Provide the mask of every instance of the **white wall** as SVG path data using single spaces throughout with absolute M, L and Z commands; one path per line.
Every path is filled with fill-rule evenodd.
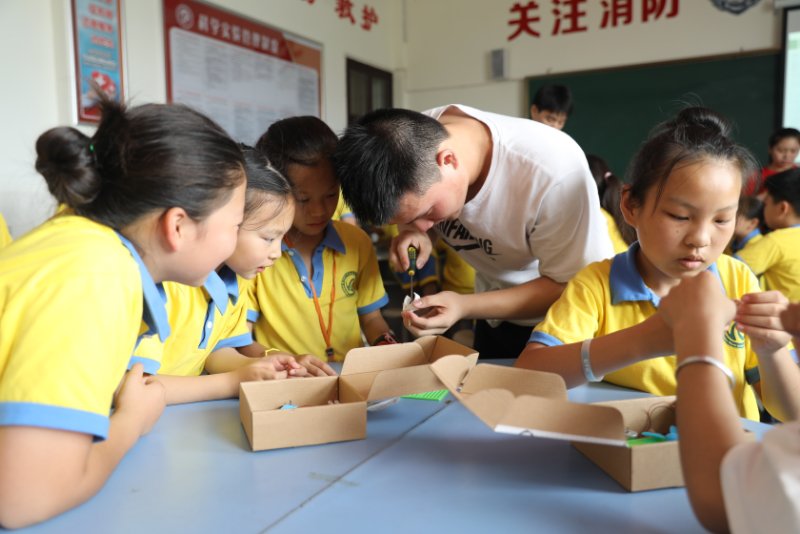
M 516 30 L 508 22 L 519 17 L 510 11 L 517 0 L 406 0 L 408 50 L 407 95 L 409 107 L 423 109 L 451 102 L 458 102 L 509 115 L 526 115 L 527 89 L 524 82 L 525 77 L 663 61 L 780 48 L 780 14 L 773 9 L 772 1 L 764 1 L 738 16 L 716 9 L 710 0 L 680 0 L 678 16 L 642 22 L 640 8 L 644 1 L 633 0 L 634 17 L 630 24 L 600 29 L 603 11 L 600 0 L 591 0 L 580 6 L 587 14 L 579 20 L 587 28 L 586 32 L 552 35 L 555 18 L 553 0 L 537 0 L 538 10 L 528 13 L 541 19 L 531 27 L 541 35 L 537 38 L 524 33 L 510 42 L 507 38 Z M 508 80 L 500 82 L 490 81 L 488 74 L 488 57 L 490 50 L 506 49 L 508 60 Z M 667 9 L 677 0 L 665 0 Z
M 54 202 L 48 193 L 43 178 L 34 171 L 36 137 L 50 127 L 70 124 L 72 112 L 71 87 L 74 82 L 69 63 L 71 48 L 68 32 L 70 13 L 69 0 L 0 0 L 0 70 L 4 73 L 0 95 L 0 211 L 8 222 L 12 235 L 17 237 L 42 221 L 52 213 Z M 360 23 L 362 7 L 366 4 L 374 7 L 380 20 L 369 32 L 335 14 L 335 0 L 316 0 L 313 4 L 300 0 L 218 0 L 213 3 L 237 13 L 322 44 L 322 116 L 337 132 L 346 126 L 346 90 L 345 63 L 347 57 L 390 71 L 401 70 L 404 54 L 401 35 L 403 6 L 400 0 L 353 0 L 355 19 Z M 124 45 L 127 63 L 127 97 L 135 104 L 166 101 L 166 91 L 162 4 L 161 0 L 123 0 Z
M 525 115 L 527 95 L 524 79 L 528 76 L 779 48 L 780 18 L 767 0 L 738 16 L 718 11 L 709 0 L 681 0 L 679 17 L 642 24 L 637 18 L 630 25 L 613 29 L 598 30 L 602 11 L 600 0 L 585 2 L 587 32 L 551 36 L 553 0 L 538 0 L 539 39 L 524 34 L 509 43 L 512 0 L 353 0 L 357 16 L 365 3 L 375 7 L 381 20 L 369 33 L 335 16 L 335 0 L 315 0 L 313 4 L 300 0 L 214 0 L 214 4 L 323 44 L 323 117 L 337 132 L 346 125 L 345 59 L 349 57 L 395 73 L 395 106 L 423 109 L 450 102 L 459 102 L 510 115 Z M 69 65 L 71 46 L 68 38 L 69 0 L 0 0 L 0 68 L 4 74 L 0 94 L 0 207 L 15 237 L 47 218 L 54 206 L 41 177 L 33 171 L 35 139 L 48 127 L 70 123 L 72 75 Z M 166 93 L 161 0 L 123 0 L 128 92 L 134 103 L 164 102 Z M 498 82 L 488 80 L 488 51 L 503 47 L 508 52 L 508 79 Z

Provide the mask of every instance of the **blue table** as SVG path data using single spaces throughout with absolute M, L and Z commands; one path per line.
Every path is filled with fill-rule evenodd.
M 404 399 L 386 410 L 368 414 L 367 440 L 281 450 L 251 452 L 239 420 L 238 401 L 228 400 L 169 407 L 152 431 L 127 455 L 101 492 L 87 503 L 56 518 L 21 532 L 141 533 L 180 532 L 204 533 L 239 532 L 313 533 L 322 532 L 374 533 L 423 531 L 460 532 L 568 532 L 586 529 L 595 532 L 703 532 L 691 511 L 683 488 L 630 494 L 565 442 L 496 434 L 450 397 L 443 403 Z M 638 397 L 644 394 L 598 384 L 572 389 L 570 399 L 582 402 Z M 748 427 L 760 434 L 768 426 L 748 423 Z

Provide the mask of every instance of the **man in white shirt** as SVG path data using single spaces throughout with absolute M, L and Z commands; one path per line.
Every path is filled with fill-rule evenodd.
M 333 157 L 345 198 L 358 219 L 374 224 L 399 223 L 402 231 L 393 241 L 389 259 L 404 270 L 408 268 L 407 249 L 412 245 L 419 248 L 417 265 L 424 265 L 431 251 L 430 229 L 476 269 L 476 293 L 468 296 L 445 291 L 415 301 L 416 309 L 431 308 L 427 314 L 404 312 L 407 328 L 416 335 L 440 334 L 460 319 L 478 319 L 475 347 L 483 357 L 517 358 L 529 339 L 531 328 L 559 296 L 565 283 L 585 265 L 614 255 L 604 224 L 595 187 L 581 148 L 567 134 L 533 121 L 495 114 L 460 105 L 448 105 L 421 113 L 400 109 L 377 110 L 346 130 Z

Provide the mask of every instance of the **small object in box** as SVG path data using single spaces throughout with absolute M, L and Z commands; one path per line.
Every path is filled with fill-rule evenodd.
M 289 401 L 288 403 L 283 404 L 280 408 L 280 410 L 290 410 L 295 409 L 298 407 L 295 405 L 291 403 L 293 402 Z
M 441 402 L 449 393 L 447 389 L 442 389 L 444 390 L 439 390 L 428 392 L 416 394 L 412 394 L 403 396 L 403 398 L 415 399 L 422 400 L 428 400 L 432 401 Z
M 371 411 L 371 412 L 383 410 L 395 404 L 399 401 L 399 397 L 384 398 L 386 399 L 372 400 L 367 402 L 367 411 Z

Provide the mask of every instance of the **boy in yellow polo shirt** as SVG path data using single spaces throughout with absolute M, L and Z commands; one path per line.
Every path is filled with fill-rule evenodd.
M 763 276 L 765 289 L 780 290 L 790 301 L 800 301 L 800 169 L 795 168 L 773 175 L 765 183 L 766 193 L 764 200 L 764 219 L 767 226 L 772 230 L 759 241 L 739 251 L 736 256 L 747 264 L 757 276 Z
M 331 219 L 340 195 L 339 185 L 333 174 L 330 157 L 337 144 L 337 137 L 323 121 L 311 116 L 285 119 L 273 124 L 257 143 L 274 166 L 292 182 L 297 206 L 292 229 L 287 233 L 282 246 L 284 254 L 271 269 L 259 274 L 255 279 L 249 317 L 254 323 L 254 339 L 264 346 L 294 354 L 312 354 L 325 361 L 341 361 L 349 350 L 363 345 L 362 334 L 369 344 L 393 342 L 393 336 L 379 309 L 388 303 L 372 242 L 365 232 L 356 226 Z

